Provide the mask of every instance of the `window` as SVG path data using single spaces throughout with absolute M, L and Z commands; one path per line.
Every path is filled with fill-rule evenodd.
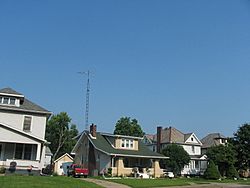
M 194 141 L 193 137 L 191 137 L 191 141 Z
M 16 101 L 16 98 L 10 97 L 0 97 L 0 104 L 6 104 L 11 105 L 15 105 Z
M 2 149 L 2 145 L 0 143 L 0 159 L 1 161 Z
M 31 125 L 32 117 L 28 116 L 25 116 L 24 119 L 23 127 L 23 131 L 30 131 L 31 129 Z
M 121 147 L 123 148 L 132 149 L 134 148 L 134 141 L 130 139 L 122 139 L 121 143 Z
M 15 105 L 15 98 L 10 98 L 10 103 L 8 104 L 12 105 Z
M 27 160 L 31 160 L 32 149 L 32 145 L 30 144 L 16 144 L 15 153 L 15 159 Z
M 3 104 L 8 104 L 9 102 L 9 98 L 4 97 L 3 100 Z
M 195 169 L 199 169 L 199 165 L 200 167 L 199 162 L 199 161 L 195 161 Z
M 30 144 L 25 144 L 24 147 L 24 155 L 23 159 L 28 160 L 32 159 L 31 158 L 32 149 L 32 145 Z
M 15 159 L 22 159 L 23 148 L 23 144 L 16 144 L 15 153 Z
M 195 153 L 195 146 L 192 146 L 192 152 Z

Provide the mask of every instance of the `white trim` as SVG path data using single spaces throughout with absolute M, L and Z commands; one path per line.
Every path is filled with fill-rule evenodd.
M 64 154 L 54 161 L 54 163 L 55 163 L 60 160 L 64 157 L 67 156 L 73 161 L 73 158 L 67 153 Z
M 32 110 L 28 110 L 20 108 L 14 106 L 16 108 L 10 108 L 13 107 L 13 106 L 9 106 L 5 105 L 7 106 L 1 105 L 0 104 L 0 109 L 7 110 L 15 111 L 26 112 L 34 113 L 43 114 L 51 115 L 54 113 L 47 111 L 48 112 L 44 111 L 40 111 Z
M 0 93 L 0 95 L 7 96 L 11 96 L 15 97 L 24 98 L 24 95 L 13 94 L 5 93 Z
M 193 132 L 185 141 L 184 143 L 187 144 L 198 145 L 202 145 L 202 144 L 198 138 Z M 190 143 L 186 141 L 191 137 L 193 136 L 195 138 L 198 143 L 199 144 L 195 143 Z
M 22 134 L 28 137 L 30 137 L 37 140 L 41 142 L 46 142 L 46 140 L 42 139 L 27 133 L 23 131 L 19 130 L 15 128 L 5 124 L 1 122 L 0 121 L 0 126 L 5 127 L 7 127 L 9 129 L 14 130 L 14 131 Z

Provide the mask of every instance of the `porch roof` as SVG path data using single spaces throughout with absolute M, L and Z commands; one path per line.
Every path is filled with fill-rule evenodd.
M 158 153 L 152 151 L 139 140 L 138 141 L 138 150 L 119 149 L 114 148 L 108 141 L 105 137 L 107 136 L 107 135 L 97 132 L 96 137 L 97 138 L 90 137 L 89 134 L 87 134 L 89 139 L 96 149 L 105 153 L 109 155 L 119 156 L 136 157 L 144 158 L 161 159 L 166 159 L 169 158 Z

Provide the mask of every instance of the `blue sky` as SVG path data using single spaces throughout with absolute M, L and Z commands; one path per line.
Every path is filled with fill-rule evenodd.
M 166 127 L 171 125 L 185 133 L 194 132 L 200 138 L 211 132 L 219 132 L 230 137 L 242 123 L 250 122 L 250 13 L 250 1 L 246 0 L 196 1 L 175 0 L 169 1 L 162 0 L 100 1 L 74 1 L 50 0 L 36 1 L 31 0 L 19 1 L 14 1 L 1 0 L 0 5 L 0 88 L 10 87 L 22 93 L 28 98 L 56 114 L 65 110 L 82 131 L 84 127 L 86 76 L 77 74 L 78 71 L 91 71 L 91 82 L 89 122 L 97 124 L 99 131 L 112 132 L 116 122 L 122 115 L 137 119 L 146 133 L 155 133 L 157 124 Z

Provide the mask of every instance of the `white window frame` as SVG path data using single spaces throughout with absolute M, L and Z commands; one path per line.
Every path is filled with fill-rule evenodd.
M 123 138 L 121 140 L 121 148 L 128 149 L 134 149 L 135 145 L 134 147 L 135 144 L 133 139 L 129 139 Z
M 32 130 L 32 126 L 33 120 L 32 116 L 26 116 L 26 114 L 23 118 L 23 129 L 22 130 L 26 132 L 31 132 Z M 24 130 L 25 117 L 26 118 L 30 118 L 30 126 L 29 130 Z

